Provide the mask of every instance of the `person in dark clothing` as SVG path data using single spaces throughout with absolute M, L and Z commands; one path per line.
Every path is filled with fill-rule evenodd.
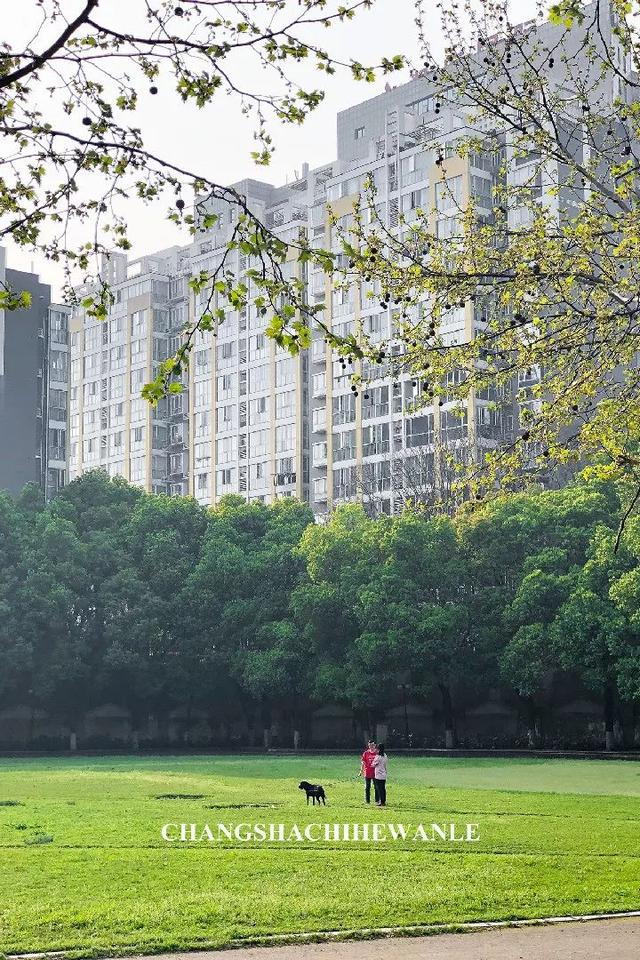
M 384 744 L 378 744 L 377 753 L 373 760 L 374 776 L 375 774 L 374 785 L 376 801 L 376 805 L 381 806 L 386 806 L 386 786 L 387 776 L 388 758 L 386 754 Z

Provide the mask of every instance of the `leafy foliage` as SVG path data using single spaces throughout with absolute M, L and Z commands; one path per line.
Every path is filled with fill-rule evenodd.
M 269 506 L 230 495 L 209 511 L 190 499 L 150 495 L 96 470 L 73 482 L 48 506 L 27 492 L 17 500 L 0 497 L 0 692 L 6 704 L 47 710 L 73 733 L 86 710 L 108 702 L 128 708 L 136 740 L 152 715 L 160 726 L 177 710 L 188 742 L 196 717 L 205 714 L 211 727 L 226 730 L 239 718 L 253 736 L 275 724 L 304 735 L 313 708 L 330 703 L 342 704 L 369 730 L 391 709 L 408 701 L 436 705 L 442 728 L 453 743 L 458 716 L 497 688 L 520 705 L 524 723 L 539 730 L 552 684 L 570 678 L 601 703 L 609 735 L 624 704 L 640 700 L 639 556 L 637 520 L 631 521 L 617 552 L 614 520 L 624 489 L 592 478 L 558 491 L 500 496 L 478 511 L 465 510 L 454 520 L 409 509 L 399 516 L 372 519 L 359 504 L 334 511 L 326 524 L 315 524 L 308 506 L 286 497 Z
M 437 408 L 453 398 L 462 417 L 472 396 L 490 397 L 490 409 L 516 418 L 513 435 L 500 444 L 478 446 L 469 458 L 455 458 L 454 499 L 484 498 L 497 488 L 522 488 L 531 482 L 561 478 L 580 463 L 596 461 L 601 476 L 631 475 L 638 481 L 640 390 L 637 361 L 640 290 L 638 283 L 638 81 L 632 67 L 640 47 L 636 3 L 568 0 L 553 6 L 547 24 L 540 4 L 538 21 L 513 25 L 503 3 L 464 4 L 446 1 L 438 5 L 447 47 L 444 63 L 438 64 L 429 49 L 431 10 L 419 4 L 425 59 L 422 74 L 432 85 L 435 114 L 452 110 L 460 128 L 445 141 L 433 117 L 424 148 L 437 170 L 428 202 L 400 219 L 398 230 L 387 228 L 372 178 L 350 215 L 332 221 L 347 261 L 338 275 L 343 286 L 362 284 L 363 294 L 393 312 L 391 341 L 378 342 L 359 331 L 343 342 L 343 352 L 365 361 L 354 377 L 357 388 L 384 375 L 393 381 L 408 371 L 420 388 L 415 408 Z M 456 313 L 465 318 L 459 339 L 448 335 Z M 464 173 L 467 162 L 475 175 Z
M 272 0 L 235 4 L 219 0 L 139 1 L 102 8 L 97 0 L 83 0 L 73 17 L 61 0 L 25 0 L 20 12 L 32 38 L 4 42 L 0 60 L 0 132 L 5 144 L 0 175 L 0 235 L 66 266 L 68 298 L 74 302 L 80 274 L 89 285 L 80 302 L 91 316 L 104 320 L 114 299 L 111 288 L 100 272 L 100 253 L 131 248 L 127 225 L 127 200 L 134 196 L 146 204 L 166 202 L 167 218 L 195 233 L 197 224 L 208 230 L 218 218 L 206 208 L 210 200 L 224 200 L 236 214 L 237 222 L 229 249 L 239 246 L 259 263 L 254 279 L 266 301 L 277 307 L 293 326 L 281 339 L 292 347 L 304 340 L 303 325 L 296 331 L 295 312 L 305 305 L 295 285 L 287 284 L 282 269 L 288 250 L 249 208 L 242 193 L 212 180 L 205 171 L 180 165 L 149 145 L 154 133 L 141 118 L 140 106 L 149 99 L 195 105 L 215 128 L 215 114 L 209 114 L 223 96 L 232 97 L 254 126 L 254 162 L 267 165 L 274 151 L 273 123 L 300 124 L 323 102 L 323 88 L 307 86 L 299 69 L 310 64 L 325 79 L 340 69 L 365 82 L 404 67 L 403 57 L 383 58 L 379 64 L 339 61 L 322 42 L 327 27 L 341 24 L 373 6 L 374 0 L 339 3 L 332 0 Z M 225 257 L 219 267 L 190 279 L 194 292 L 207 283 L 236 307 L 247 293 L 242 281 L 227 274 Z M 187 360 L 190 338 L 145 393 L 153 402 L 177 384 L 171 377 Z M 256 62 L 265 81 L 258 90 L 245 87 L 246 63 Z M 7 310 L 24 306 L 24 293 L 0 291 L 0 305 Z M 201 329 L 210 329 L 217 319 L 209 304 L 196 320 Z M 288 294 L 289 305 L 275 304 L 281 294 Z M 195 193 L 195 211 L 183 196 Z

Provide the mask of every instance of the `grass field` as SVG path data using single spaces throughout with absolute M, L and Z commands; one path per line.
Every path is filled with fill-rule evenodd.
M 388 808 L 363 807 L 356 758 L 330 757 L 236 757 L 101 758 L 0 760 L 0 953 L 59 950 L 98 955 L 219 946 L 272 934 L 620 911 L 640 908 L 640 764 L 591 761 L 391 758 Z M 481 840 L 475 844 L 395 842 L 391 843 L 165 843 L 159 834 L 163 823 L 321 823 L 478 823 Z M 330 803 L 324 810 L 307 808 L 297 782 L 302 778 L 324 783 Z

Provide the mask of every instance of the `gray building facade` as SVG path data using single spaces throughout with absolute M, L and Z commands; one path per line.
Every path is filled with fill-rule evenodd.
M 51 288 L 35 274 L 7 268 L 5 251 L 0 249 L 0 282 L 14 292 L 28 291 L 31 298 L 30 307 L 14 311 L 0 311 L 0 470 L 0 488 L 16 495 L 28 483 L 38 484 L 47 496 L 53 496 L 66 482 L 68 398 L 68 308 L 51 304 Z

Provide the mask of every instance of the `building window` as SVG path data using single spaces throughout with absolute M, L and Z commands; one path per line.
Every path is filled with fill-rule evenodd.
M 53 388 L 49 392 L 49 416 L 51 420 L 66 421 L 67 395 L 65 390 Z
M 226 468 L 219 471 L 218 474 L 219 485 L 223 487 L 229 486 L 233 484 L 233 480 L 234 468 Z
M 218 363 L 228 363 L 233 357 L 235 344 L 232 342 L 227 342 L 218 346 Z
M 249 402 L 249 422 L 251 425 L 259 423 L 265 422 L 267 418 L 267 397 L 260 397 Z
M 125 353 L 125 345 L 118 345 L 110 349 L 110 366 L 112 370 L 124 366 L 126 358 Z
M 66 380 L 67 375 L 68 353 L 57 350 L 52 350 L 50 356 L 50 371 L 52 379 L 62 381 Z
M 145 472 L 146 464 L 145 457 L 130 458 L 130 479 L 134 482 L 138 482 L 145 479 Z
M 199 407 L 208 406 L 211 394 L 211 388 L 210 381 L 205 380 L 195 382 L 194 395 L 194 403 L 195 407 Z
M 314 496 L 316 500 L 326 498 L 327 490 L 327 478 L 325 477 L 314 480 Z
M 419 209 L 424 207 L 426 198 L 426 192 L 423 190 L 415 190 L 402 196 L 401 201 L 401 208 L 402 212 L 407 212 Z
M 293 358 L 286 358 L 276 362 L 276 386 L 279 387 L 288 385 L 294 383 L 295 373 L 295 362 Z
M 205 410 L 195 414 L 195 431 L 196 437 L 204 437 L 209 434 L 210 424 L 210 410 Z
M 314 409 L 312 413 L 312 427 L 315 432 L 326 430 L 326 408 L 320 408 Z
M 313 460 L 313 465 L 318 466 L 326 464 L 327 460 L 327 442 L 320 442 L 313 444 L 313 450 L 312 448 Z
M 388 453 L 390 448 L 389 433 L 389 423 L 382 423 L 364 427 L 362 431 L 363 451 L 363 456 L 369 456 Z
M 365 128 L 364 126 L 361 126 L 354 129 L 354 140 L 360 140 L 364 138 Z
M 131 356 L 132 362 L 138 362 L 144 359 L 146 355 L 146 340 L 142 339 L 131 340 Z
M 146 335 L 146 319 L 145 310 L 133 312 L 131 318 L 131 335 L 139 337 Z
M 144 436 L 145 430 L 144 426 L 131 427 L 130 440 L 132 450 L 141 448 L 144 443 Z
M 295 413 L 295 391 L 288 391 L 277 395 L 276 396 L 276 419 L 287 419 L 293 417 Z
M 205 375 L 210 373 L 210 351 L 206 349 L 196 351 L 195 361 L 196 359 L 195 370 L 196 375 Z
M 267 386 L 267 365 L 262 365 L 262 366 L 254 368 L 249 371 L 250 387 L 250 392 L 253 393 L 259 392 L 265 390 Z
M 287 475 L 293 475 L 295 470 L 294 457 L 286 457 L 284 458 L 280 458 L 277 462 L 277 469 L 279 473 Z
M 259 359 L 265 355 L 266 347 L 266 339 L 264 333 L 259 333 L 249 338 L 249 359 L 252 360 Z
M 211 450 L 210 444 L 205 442 L 206 443 L 196 443 L 194 446 L 194 456 L 196 469 L 198 467 L 208 466 L 210 462 Z
M 276 427 L 276 451 L 280 453 L 294 449 L 295 441 L 295 424 L 287 424 Z
M 436 208 L 439 212 L 453 208 L 459 208 L 462 201 L 462 176 L 458 176 L 440 181 L 435 184 L 435 190 Z
M 249 447 L 250 457 L 263 456 L 266 454 L 267 442 L 267 430 L 262 430 L 250 433 L 249 438 Z
M 266 465 L 263 461 L 250 466 L 250 488 L 263 488 L 265 484 L 266 472 Z
M 217 378 L 218 399 L 229 399 L 233 394 L 233 374 L 225 374 Z
M 145 368 L 142 367 L 131 371 L 131 393 L 139 393 L 145 381 Z
M 334 434 L 334 439 L 333 460 L 337 461 L 355 459 L 356 453 L 356 434 L 355 430 L 348 430 Z
M 232 429 L 235 419 L 235 404 L 229 404 L 219 408 L 218 413 L 218 432 L 225 431 Z
M 356 402 L 353 394 L 333 396 L 333 420 L 335 424 L 342 424 L 351 422 L 355 420 L 356 408 Z
M 324 396 L 326 393 L 326 376 L 324 372 L 313 375 L 312 385 L 313 397 Z
M 217 458 L 219 463 L 225 463 L 235 461 L 237 458 L 237 437 L 225 437 L 220 440 L 217 446 Z

